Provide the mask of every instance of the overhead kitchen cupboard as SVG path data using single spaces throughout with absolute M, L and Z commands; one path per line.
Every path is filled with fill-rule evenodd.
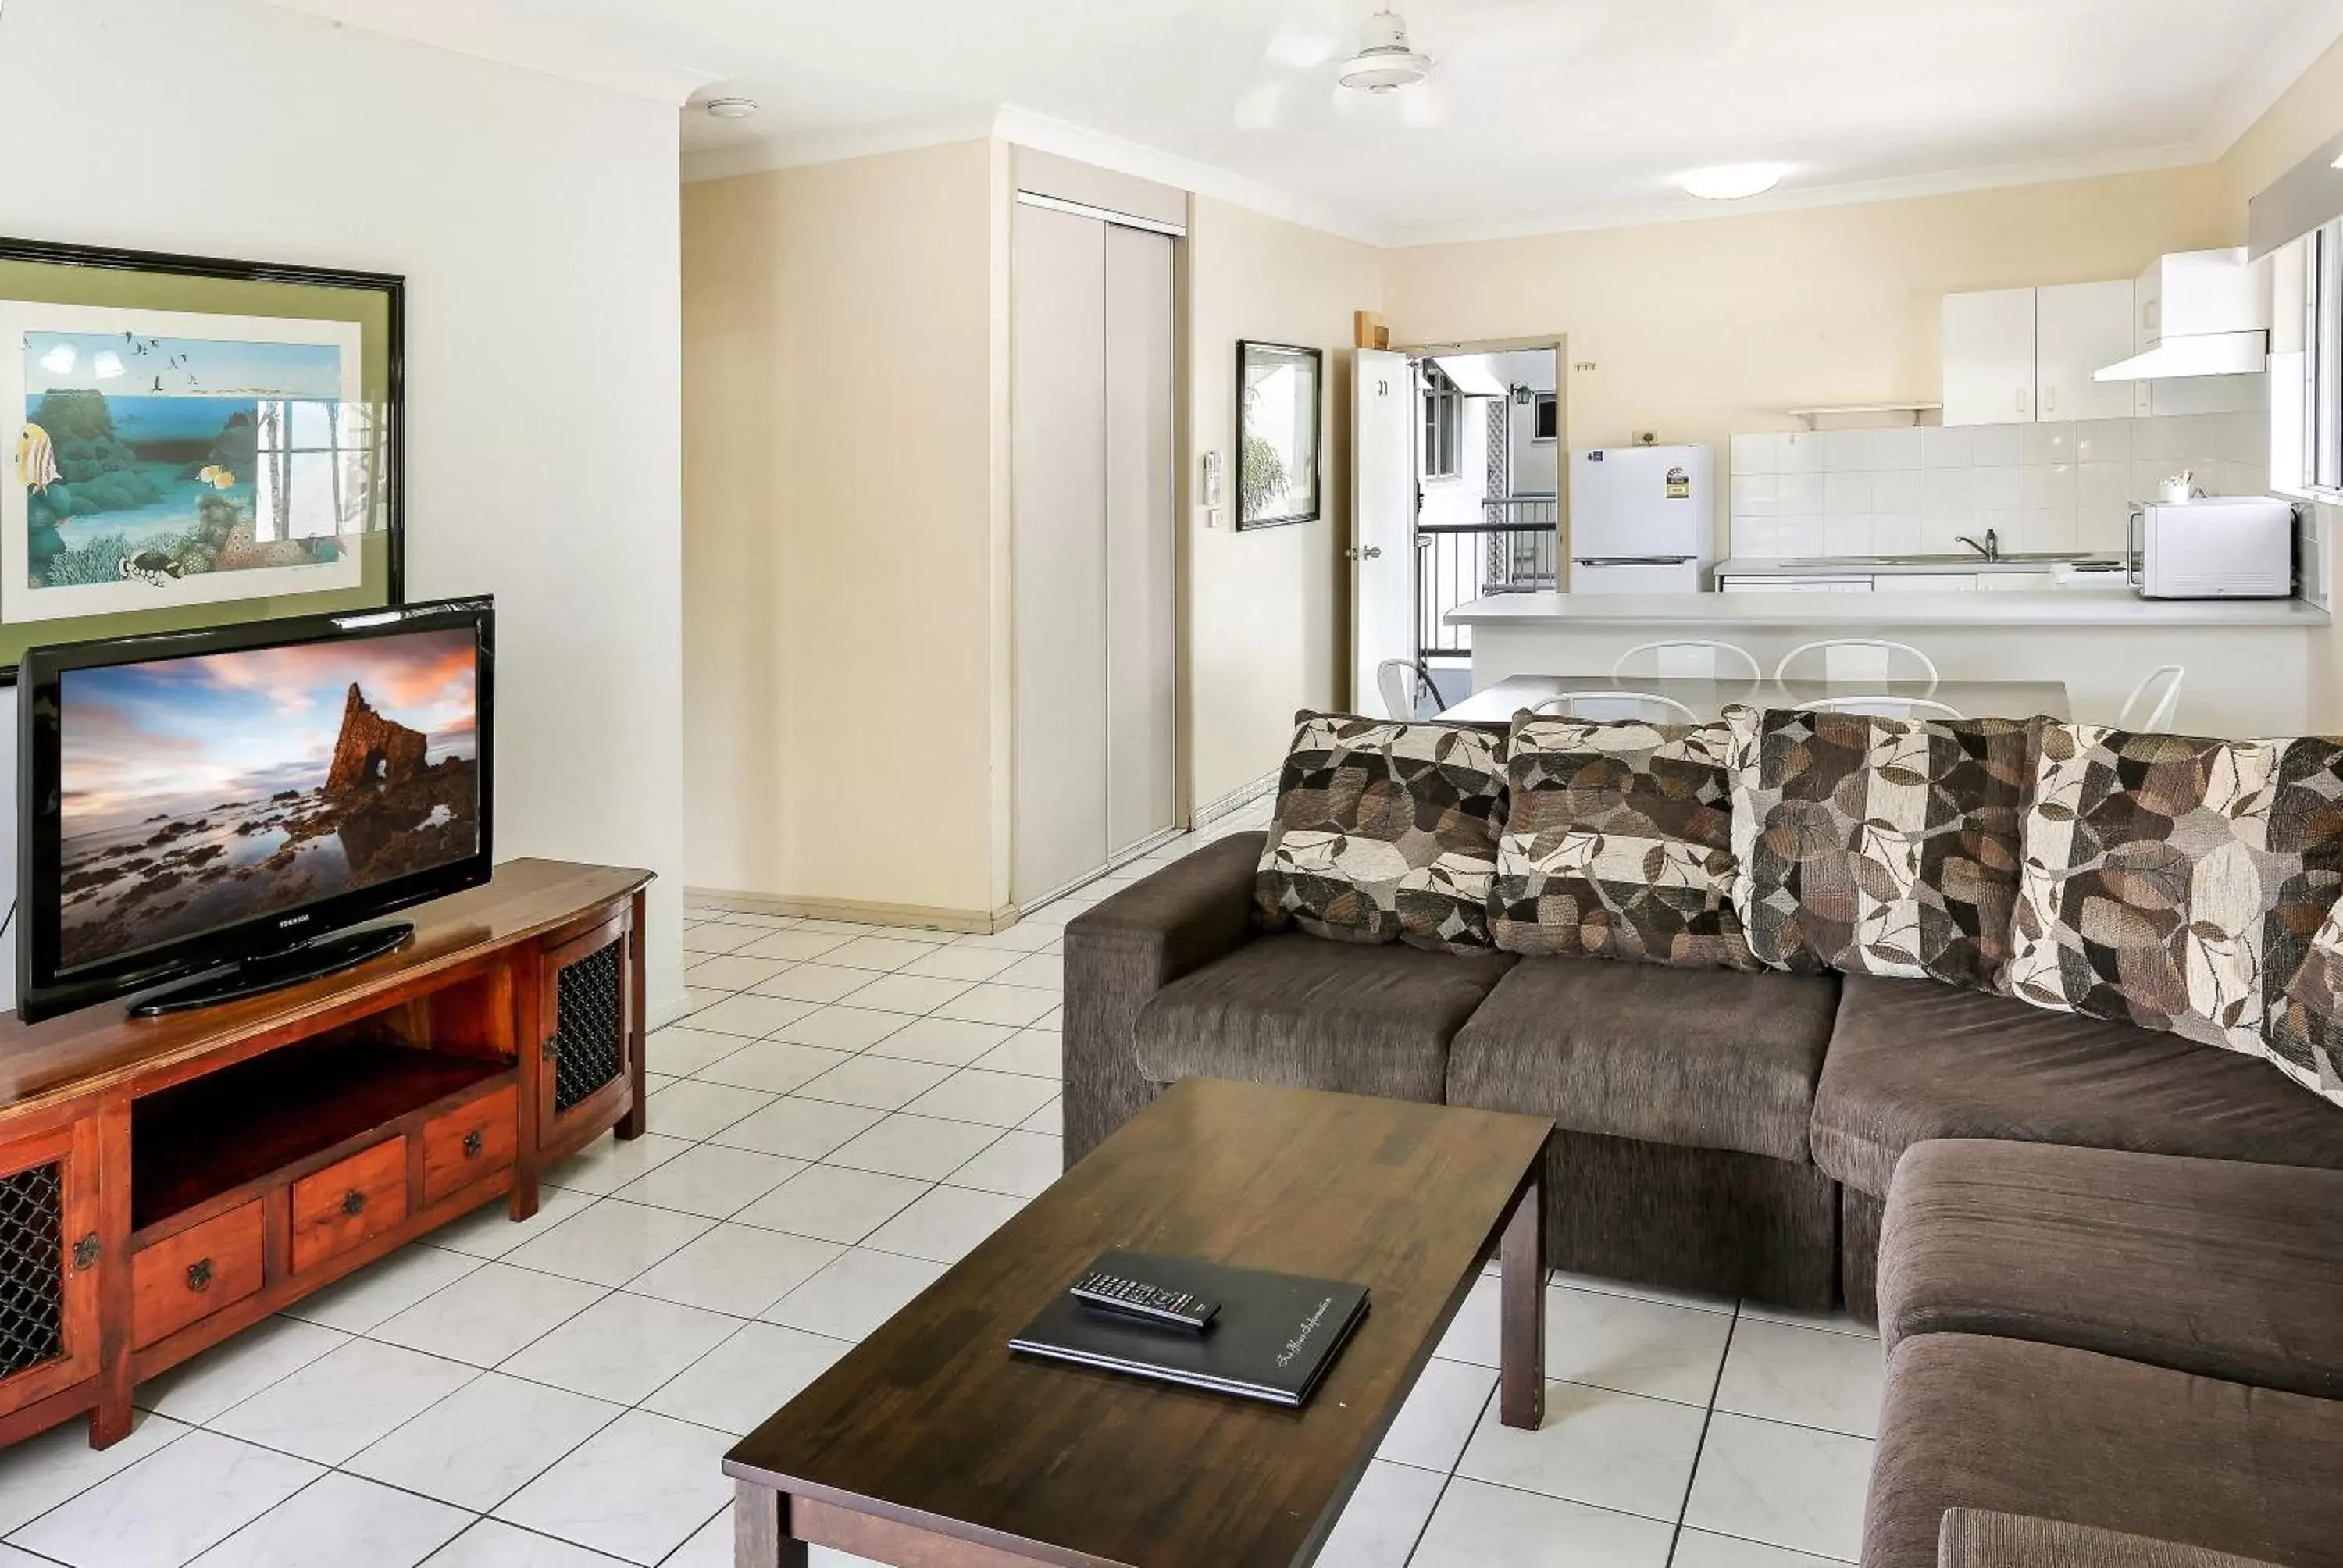
M 1946 295 L 1943 303 L 1943 423 L 1948 426 L 2025 423 L 2131 417 L 2136 412 L 2133 384 L 2095 382 L 2095 370 L 2134 353 L 2134 282 L 2114 281 Z

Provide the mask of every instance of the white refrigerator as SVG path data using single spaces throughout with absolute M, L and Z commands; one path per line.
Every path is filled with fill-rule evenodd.
M 1711 451 L 1701 445 L 1619 447 L 1575 450 L 1571 453 L 1569 487 L 1570 593 L 1665 594 L 1704 592 L 1712 563 Z

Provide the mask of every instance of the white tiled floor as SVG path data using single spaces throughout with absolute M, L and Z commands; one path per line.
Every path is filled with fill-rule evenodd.
M 607 1139 L 552 1173 L 538 1219 L 513 1227 L 498 1206 L 458 1223 L 140 1390 L 141 1422 L 128 1441 L 96 1454 L 76 1422 L 0 1454 L 0 1562 L 89 1568 L 722 1568 L 730 1559 L 720 1452 L 1051 1182 L 1059 1171 L 1060 937 L 1069 916 L 1215 835 L 1181 840 L 1001 934 L 978 938 L 696 910 L 686 937 L 695 1013 L 651 1039 L 651 1134 L 627 1145 Z M 1494 1418 L 1494 1280 L 1482 1282 L 1393 1428 L 1320 1562 L 1332 1568 L 1789 1568 L 1855 1557 L 1882 1375 L 1876 1339 L 1851 1326 L 1560 1277 L 1549 1287 L 1549 1418 L 1534 1435 L 1503 1429 Z

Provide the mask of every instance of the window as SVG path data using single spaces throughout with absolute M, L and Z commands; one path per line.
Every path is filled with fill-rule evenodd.
M 2306 483 L 2326 490 L 2343 490 L 2343 220 L 2338 220 L 2308 236 L 2306 259 L 2306 377 L 2304 388 L 2305 434 L 2302 467 Z
M 1425 478 L 1453 478 L 1458 476 L 1462 397 L 1456 387 L 1436 365 L 1426 366 L 1423 395 L 1423 432 L 1421 473 Z
M 1556 439 L 1558 431 L 1558 399 L 1555 394 L 1534 394 L 1533 407 L 1533 440 L 1550 441 Z

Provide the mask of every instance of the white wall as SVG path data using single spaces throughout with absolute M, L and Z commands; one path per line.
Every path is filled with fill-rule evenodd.
M 498 602 L 497 849 L 500 856 L 555 856 L 653 868 L 649 990 L 653 1010 L 681 1002 L 679 337 L 675 108 L 424 47 L 242 0 L 8 0 L 0 26 L 0 144 L 10 150 L 0 193 L 0 234 L 404 273 L 407 278 L 407 586 L 416 598 L 489 591 Z

